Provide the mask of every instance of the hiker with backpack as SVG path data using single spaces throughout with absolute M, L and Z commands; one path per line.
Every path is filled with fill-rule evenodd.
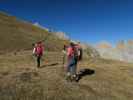
M 39 69 L 40 65 L 40 61 L 43 54 L 44 46 L 43 48 L 42 42 L 37 42 L 39 43 L 35 44 L 33 51 L 33 54 L 36 58 L 37 66 Z
M 67 67 L 66 65 L 67 69 L 67 77 L 66 78 L 67 80 L 71 80 L 71 81 L 75 79 L 76 77 L 76 71 L 77 67 L 76 69 L 77 65 L 76 67 L 77 62 L 76 57 L 76 50 L 75 45 L 72 41 L 69 46 L 67 48 L 67 54 L 66 52 L 67 58 Z
M 79 42 L 78 44 L 74 42 L 71 42 L 69 46 L 67 48 L 67 80 L 69 80 L 74 81 L 72 80 L 76 81 L 77 77 L 77 70 L 78 62 L 82 60 L 82 56 L 83 52 L 82 54 L 82 49 Z

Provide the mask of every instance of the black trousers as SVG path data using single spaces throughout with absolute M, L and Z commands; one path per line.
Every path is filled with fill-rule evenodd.
M 41 57 L 39 54 L 37 57 L 37 67 L 40 67 L 40 63 Z

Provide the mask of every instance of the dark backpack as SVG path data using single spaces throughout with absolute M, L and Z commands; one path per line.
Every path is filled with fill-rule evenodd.
M 78 48 L 74 46 L 73 48 L 74 52 L 74 57 L 79 60 L 82 60 L 83 52 L 82 48 Z
M 78 48 L 77 48 L 74 46 L 73 45 L 74 56 L 77 60 L 78 58 Z
M 82 60 L 83 55 L 83 51 L 81 47 L 79 50 L 80 54 L 78 60 Z

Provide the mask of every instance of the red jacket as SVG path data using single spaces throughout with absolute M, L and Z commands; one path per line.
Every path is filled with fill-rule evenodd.
M 43 55 L 43 51 L 44 49 L 42 45 L 37 45 L 37 47 L 35 49 L 36 54 L 40 56 L 42 56 Z
M 70 57 L 74 56 L 74 51 L 72 47 L 68 47 L 67 50 L 67 56 Z

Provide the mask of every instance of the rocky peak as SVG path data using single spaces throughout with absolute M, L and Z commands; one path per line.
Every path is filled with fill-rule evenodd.
M 116 45 L 116 49 L 121 49 L 119 50 L 125 49 L 125 47 L 126 45 L 124 40 L 122 40 L 118 41 L 118 43 Z
M 105 41 L 100 42 L 97 46 L 98 48 L 105 49 L 112 48 L 112 46 L 109 42 Z
M 69 38 L 70 37 L 65 34 L 67 33 L 61 32 L 54 32 L 54 36 L 55 35 L 59 38 L 61 39 L 68 40 Z

